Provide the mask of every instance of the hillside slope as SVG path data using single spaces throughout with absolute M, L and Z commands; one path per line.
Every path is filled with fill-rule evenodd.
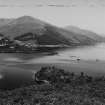
M 96 40 L 100 42 L 103 41 L 105 41 L 105 38 L 101 36 L 96 33 L 89 30 L 78 28 L 80 27 L 72 26 L 69 26 L 65 27 L 65 29 L 76 34 L 80 34 L 91 38 L 92 39 Z
M 14 19 L 1 27 L 0 28 L 0 33 L 13 40 L 15 39 L 16 40 L 28 42 L 31 42 L 32 40 L 32 44 L 34 41 L 35 45 L 37 41 L 37 44 L 48 45 L 56 45 L 60 44 L 67 45 L 88 45 L 93 44 L 100 41 L 100 35 L 99 38 L 91 37 L 86 35 L 86 36 L 78 32 L 77 33 L 72 31 L 68 31 L 68 30 L 51 25 L 38 19 L 33 18 L 33 17 L 28 16 L 24 16 L 22 17 L 21 17 Z M 30 34 L 31 32 L 31 36 Z

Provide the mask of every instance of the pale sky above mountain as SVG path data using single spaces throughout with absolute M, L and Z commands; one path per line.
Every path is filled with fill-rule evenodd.
M 81 28 L 91 30 L 95 32 L 105 34 L 105 0 L 0 0 L 0 18 L 10 18 L 19 17 L 25 15 L 34 16 L 32 17 L 38 18 L 45 21 L 58 26 L 63 27 L 68 25 L 72 25 L 77 26 Z

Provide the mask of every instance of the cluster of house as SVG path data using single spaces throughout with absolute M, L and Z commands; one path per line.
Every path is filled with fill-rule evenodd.
M 15 40 L 12 41 L 6 37 L 0 37 L 0 51 L 6 51 L 4 50 L 8 51 L 6 50 L 10 51 L 13 50 L 11 51 L 15 50 L 14 51 L 18 50 L 22 50 L 29 49 L 34 50 L 36 48 L 36 44 L 34 43 L 27 42 L 27 43 L 21 41 Z

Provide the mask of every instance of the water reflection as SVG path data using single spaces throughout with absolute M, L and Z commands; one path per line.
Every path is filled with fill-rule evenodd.
M 15 69 L 17 70 L 13 69 L 15 70 L 10 69 L 12 70 L 8 69 L 3 69 L 5 70 L 0 71 L 0 89 L 12 89 L 22 86 L 22 85 L 30 82 L 34 80 L 32 79 L 33 73 L 29 71 L 21 70 L 17 69 L 19 70 Z

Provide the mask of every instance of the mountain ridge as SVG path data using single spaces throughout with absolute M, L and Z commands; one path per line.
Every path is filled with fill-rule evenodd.
M 74 26 L 68 26 L 64 27 L 66 30 L 76 33 L 87 36 L 94 39 L 98 40 L 102 41 L 100 40 L 105 41 L 105 38 L 102 36 L 92 31 L 84 29 Z
M 35 40 L 35 45 L 36 43 L 36 39 L 39 44 L 46 45 L 61 44 L 70 45 L 68 46 L 73 45 L 87 45 L 91 44 L 90 45 L 95 43 L 98 42 L 103 41 L 99 39 L 102 39 L 102 37 L 98 36 L 100 38 L 96 39 L 93 37 L 87 36 L 86 34 L 86 36 L 82 34 L 79 32 L 77 33 L 72 30 L 71 31 L 64 28 L 59 27 L 52 25 L 48 23 L 32 17 L 30 16 L 23 16 L 15 19 L 12 19 L 9 23 L 8 21 L 6 25 L 5 23 L 4 25 L 0 27 L 0 33 L 2 34 L 6 37 L 10 38 L 12 40 L 19 40 L 24 42 L 25 41 L 25 43 L 27 38 L 27 44 L 31 39 L 33 43 Z M 31 33 L 31 37 L 30 34 L 27 33 Z M 24 36 L 24 38 L 22 37 Z M 26 39 L 24 40 L 22 39 Z

